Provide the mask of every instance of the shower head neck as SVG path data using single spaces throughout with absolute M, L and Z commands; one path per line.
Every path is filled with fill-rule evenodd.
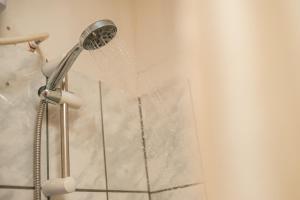
M 58 87 L 62 80 L 65 76 L 83 49 L 88 50 L 94 50 L 104 46 L 114 38 L 117 32 L 117 27 L 112 21 L 108 20 L 99 20 L 88 26 L 83 32 L 80 37 L 79 43 L 76 44 L 66 55 L 61 61 L 58 65 L 54 72 L 50 76 L 46 85 L 46 89 L 53 90 Z
M 57 67 L 54 71 L 49 78 L 47 83 L 46 85 L 46 89 L 53 90 L 58 87 L 62 80 L 65 76 L 77 58 L 80 54 L 83 49 L 78 43 L 71 49 L 59 63 Z

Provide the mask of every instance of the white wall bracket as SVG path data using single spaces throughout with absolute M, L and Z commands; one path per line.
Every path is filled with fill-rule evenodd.
M 71 193 L 75 191 L 76 185 L 74 178 L 70 177 L 65 177 L 67 178 L 57 178 L 49 180 L 48 180 L 42 184 L 42 191 L 45 196 L 51 196 L 64 194 Z

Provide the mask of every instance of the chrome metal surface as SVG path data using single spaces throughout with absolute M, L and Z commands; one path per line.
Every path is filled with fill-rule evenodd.
M 117 32 L 117 28 L 115 24 L 112 21 L 108 20 L 99 20 L 87 27 L 83 33 L 81 35 L 80 40 L 80 44 L 84 49 L 89 50 L 93 50 L 101 47 L 105 45 L 111 40 L 114 38 Z
M 42 100 L 41 100 L 39 105 L 39 109 L 38 109 L 36 122 L 34 138 L 33 158 L 33 182 L 34 190 L 33 199 L 36 200 L 41 200 L 41 191 L 40 193 L 41 185 L 41 136 L 42 122 L 44 113 L 46 106 L 46 101 Z
M 70 166 L 69 147 L 69 132 L 68 105 L 65 103 L 64 103 L 60 105 L 60 119 L 61 139 L 61 174 L 62 178 L 69 177 L 70 175 Z M 66 75 L 62 82 L 61 87 L 62 90 L 68 91 L 68 79 L 67 75 Z
M 105 45 L 112 39 L 115 37 L 117 30 L 116 26 L 112 21 L 108 20 L 99 20 L 88 26 L 83 32 L 80 37 L 80 41 L 71 49 L 58 65 L 54 71 L 49 78 L 47 83 L 45 87 L 40 89 L 41 95 L 50 102 L 55 103 L 59 102 L 61 95 L 61 91 L 59 94 L 59 90 L 56 90 L 60 83 L 62 90 L 68 90 L 68 81 L 66 76 L 72 65 L 80 54 L 83 49 L 89 50 L 93 50 L 101 47 Z M 62 178 L 70 176 L 69 144 L 69 138 L 68 115 L 68 105 L 63 103 L 60 107 L 60 115 L 61 137 L 61 151 L 62 173 Z
M 76 59 L 80 54 L 83 49 L 79 44 L 76 44 L 67 54 L 59 64 L 59 65 L 49 78 L 48 82 L 46 85 L 46 89 L 53 90 L 60 84 L 65 75 L 69 70 Z
M 83 49 L 89 50 L 93 50 L 101 47 L 107 44 L 110 40 L 114 38 L 117 32 L 117 28 L 113 22 L 109 20 L 100 20 L 95 22 L 86 28 L 81 35 L 79 43 L 74 46 L 63 59 L 59 64 L 56 70 L 52 73 L 46 86 L 47 89 L 54 90 L 61 82 L 66 73 L 68 72 L 72 65 Z
M 42 91 L 41 91 L 40 95 L 42 99 L 43 99 L 49 103 L 54 104 L 59 104 L 61 100 L 62 94 L 62 92 L 60 88 L 56 88 L 55 90 L 51 90 L 45 89 Z

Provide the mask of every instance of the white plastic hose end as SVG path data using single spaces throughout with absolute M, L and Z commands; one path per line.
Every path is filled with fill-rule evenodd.
M 76 188 L 76 184 L 74 178 L 70 177 L 65 177 L 67 178 L 59 178 L 48 180 L 43 184 L 42 185 L 42 191 L 45 196 L 52 196 L 54 195 L 65 194 L 74 192 Z
M 44 76 L 48 77 L 52 76 L 51 75 L 59 65 L 62 60 L 65 56 L 65 54 L 64 54 L 62 55 L 60 56 L 62 57 L 58 57 L 54 59 L 51 59 L 50 61 L 43 63 L 42 69 L 41 70 L 44 75 Z
M 44 76 L 49 77 L 50 77 L 53 72 L 57 67 L 59 64 L 61 60 L 61 58 L 57 58 L 55 59 L 54 59 L 44 63 L 41 70 L 44 75 Z
M 61 91 L 61 98 L 59 103 L 61 104 L 66 103 L 72 108 L 79 109 L 83 103 L 82 99 L 78 96 L 68 91 Z

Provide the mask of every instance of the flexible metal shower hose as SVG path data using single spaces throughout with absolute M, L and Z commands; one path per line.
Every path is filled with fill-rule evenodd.
M 41 191 L 40 193 L 41 187 L 41 174 L 40 170 L 41 154 L 41 133 L 42 123 L 45 107 L 46 109 L 46 102 L 43 100 L 41 100 L 39 105 L 39 109 L 38 109 L 36 122 L 34 138 L 33 157 L 33 179 L 34 191 L 33 200 L 41 200 Z

